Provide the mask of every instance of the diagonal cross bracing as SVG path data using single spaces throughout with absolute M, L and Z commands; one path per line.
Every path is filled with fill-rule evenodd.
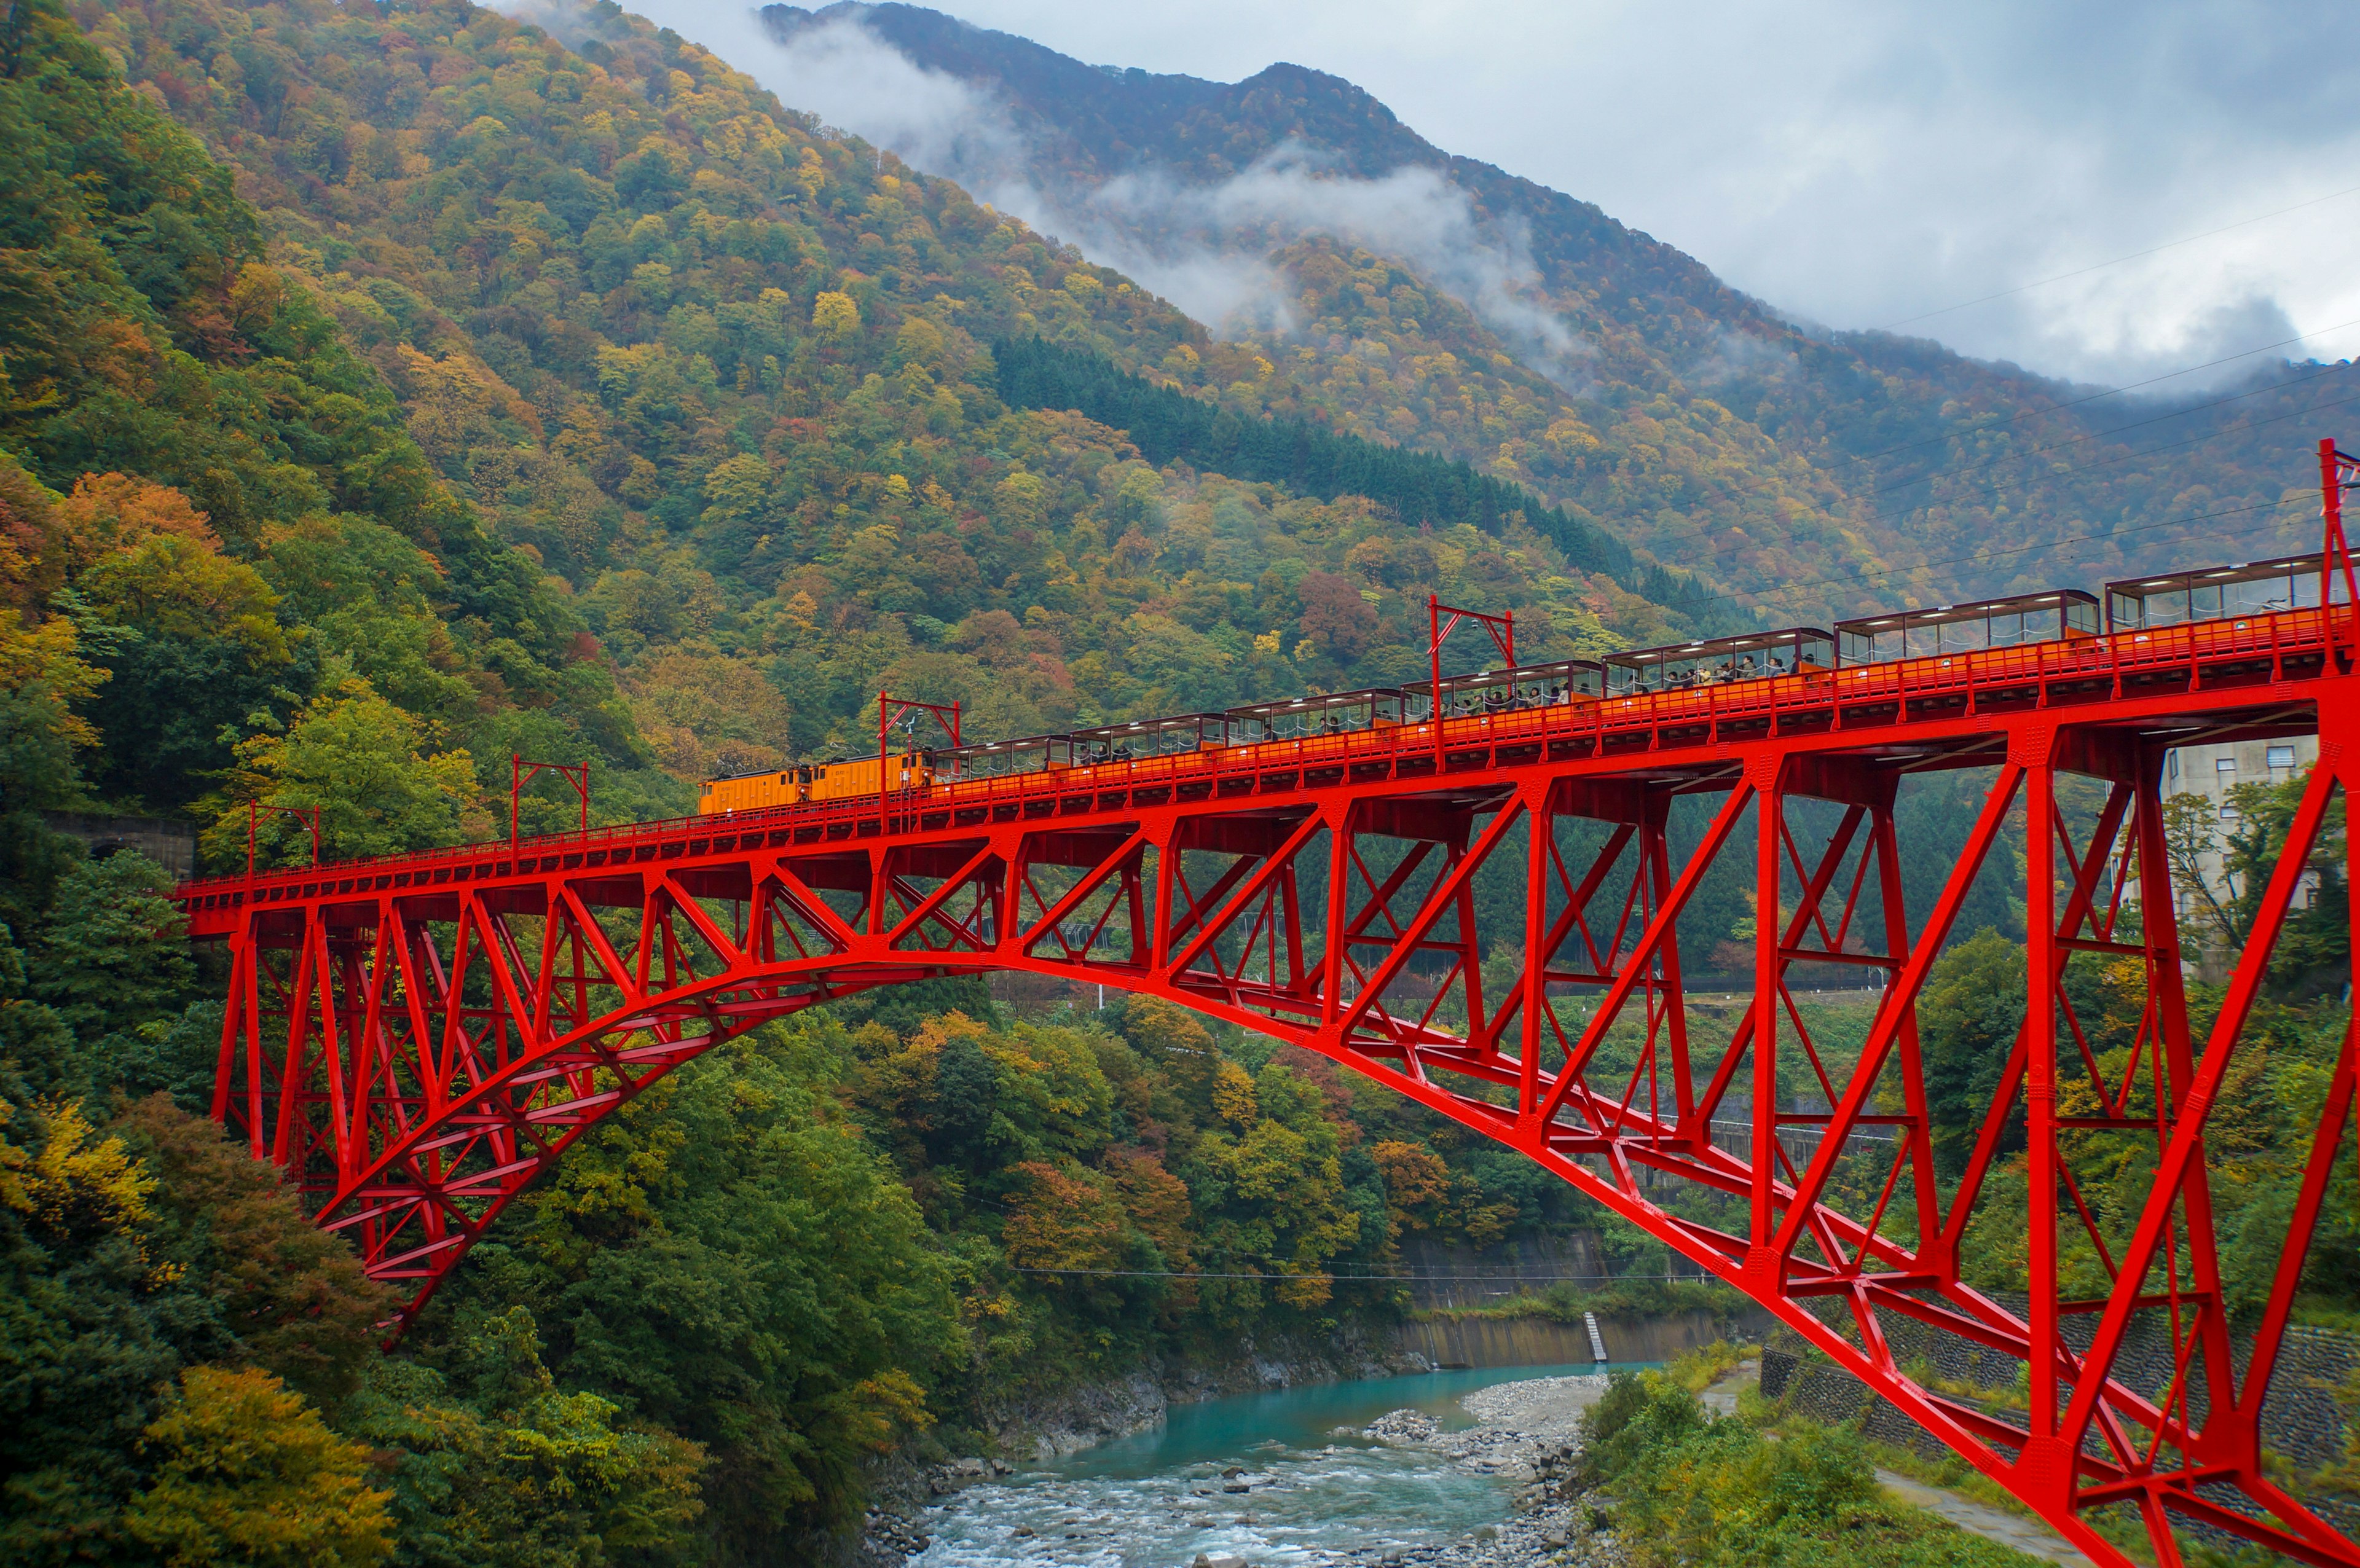
M 2360 1551 L 2264 1473 L 2258 1425 L 2333 1171 L 2352 1150 L 2360 1050 L 2347 1036 L 2312 1133 L 2267 1304 L 2257 1323 L 2232 1325 L 2220 1309 L 2206 1123 L 2285 928 L 2286 899 L 2360 757 L 2360 635 L 2311 611 L 2193 627 L 2136 651 L 2103 638 L 1932 667 L 1874 666 L 1700 702 L 1674 695 L 1489 716 L 1461 735 L 1415 724 L 1338 741 L 1343 765 L 1311 771 L 1280 744 L 1025 780 L 890 813 L 756 812 L 191 885 L 180 892 L 195 934 L 230 948 L 213 1114 L 293 1171 L 375 1274 L 431 1292 L 534 1178 L 651 1082 L 745 1029 L 874 986 L 1000 969 L 1149 994 L 1322 1053 L 1533 1160 L 1753 1299 L 2111 1568 L 2130 1559 L 2089 1522 L 2099 1506 L 2128 1508 L 2168 1563 L 2195 1525 L 2244 1536 L 2297 1561 L 2360 1568 Z M 2177 737 L 2254 738 L 2317 733 L 2324 756 L 2217 1025 L 2191 1032 L 2160 829 L 2160 757 Z M 1916 1004 L 1981 875 L 2009 856 L 2034 869 L 2025 1019 L 1954 1180 L 1937 1171 Z M 1753 889 L 1752 997 L 1699 1063 L 1683 973 L 1722 957 L 1681 950 L 1682 918 L 1715 876 Z M 1912 1380 L 1894 1336 L 1931 1332 L 2025 1362 L 2035 1398 L 2020 1415 L 1983 1409 Z M 2032 1191 L 2024 1311 L 1966 1284 L 1959 1260 L 2005 1170 Z M 2126 1065 L 2109 1070 L 2063 985 L 2075 955 L 2126 967 L 2146 987 Z M 1907 774 L 1984 769 L 1972 830 L 1935 851 L 1893 809 Z M 1813 1033 L 1806 968 L 1882 980 L 1866 1041 L 1849 1056 Z M 2103 1135 L 2153 1141 L 2145 1198 L 2118 1219 L 2091 1193 L 2080 1141 Z M 2103 1300 L 2070 1295 L 2060 1258 L 2073 1240 L 2107 1271 Z M 1926 909 L 1903 908 L 1904 866 L 1945 857 Z M 2144 1381 L 2125 1356 L 2142 1333 L 2170 1365 Z M 1522 962 L 1504 992 L 1482 972 L 1512 948 Z M 1706 1193 L 1745 1223 L 1684 1206 Z

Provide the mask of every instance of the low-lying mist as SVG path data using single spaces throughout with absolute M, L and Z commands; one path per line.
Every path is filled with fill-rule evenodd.
M 1116 267 L 1226 336 L 1287 335 L 1298 327 L 1290 284 L 1270 257 L 1298 240 L 1324 235 L 1394 259 L 1464 305 L 1523 359 L 1570 392 L 1583 387 L 1589 346 L 1549 301 L 1521 232 L 1512 225 L 1480 223 L 1468 196 L 1436 169 L 1409 165 L 1373 180 L 1338 175 L 1310 149 L 1286 145 L 1218 183 L 1185 182 L 1149 166 L 1093 183 L 1072 181 L 1052 190 L 1041 177 L 1043 147 L 998 97 L 962 80 L 921 67 L 849 16 L 779 38 L 751 11 L 705 7 L 681 0 L 649 0 L 639 10 L 717 53 L 793 106 L 889 149 L 920 170 L 956 180 L 978 199 Z M 552 26 L 536 1 L 533 19 Z

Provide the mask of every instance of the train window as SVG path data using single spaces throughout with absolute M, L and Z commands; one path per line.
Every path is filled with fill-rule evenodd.
M 1032 773 L 1070 765 L 1073 749 L 1067 737 L 1044 735 L 978 744 L 946 749 L 936 754 L 937 769 L 955 779 L 989 779 Z
M 1636 695 L 1657 691 L 1677 691 L 1735 681 L 1831 670 L 1837 659 L 1833 634 L 1819 628 L 1797 627 L 1613 654 L 1604 661 L 1609 696 Z
M 2114 630 L 2149 630 L 2202 621 L 2318 607 L 2323 558 L 2312 554 L 2108 583 L 2105 586 L 2108 621 Z M 2344 583 L 2340 573 L 2331 575 L 2331 603 L 2349 603 Z
M 1912 611 L 1893 612 L 1836 623 L 1835 632 L 1840 662 L 1852 665 L 1950 655 L 2096 635 L 2100 612 L 2094 596 L 2073 589 Z
M 1403 720 L 1404 692 L 1381 687 L 1233 707 L 1223 715 L 1230 744 L 1248 745 L 1356 732 Z
M 1525 709 L 1593 700 L 1604 694 L 1608 680 L 1606 667 L 1593 660 L 1577 659 L 1513 667 L 1442 679 L 1444 716 L 1449 717 Z M 1411 722 L 1424 721 L 1433 710 L 1432 681 L 1406 684 L 1402 690 L 1404 717 Z
M 1130 762 L 1190 752 L 1205 747 L 1228 744 L 1227 716 L 1218 713 L 1195 713 L 1137 721 L 1070 733 L 1075 765 Z

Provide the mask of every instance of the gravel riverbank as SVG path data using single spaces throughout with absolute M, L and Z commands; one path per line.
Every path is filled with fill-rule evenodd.
M 1415 1443 L 1433 1449 L 1439 1462 L 1503 1476 L 1516 1485 L 1513 1513 L 1463 1541 L 1426 1547 L 1347 1553 L 1323 1560 L 1337 1565 L 1399 1564 L 1404 1568 L 1617 1568 L 1626 1560 L 1598 1495 L 1579 1493 L 1571 1478 L 1581 1416 L 1607 1389 L 1604 1377 L 1577 1376 L 1534 1379 L 1495 1386 L 1464 1396 L 1459 1403 L 1479 1424 L 1446 1433 L 1415 1411 L 1397 1411 L 1371 1425 L 1366 1435 L 1395 1444 Z M 1246 1568 L 1246 1559 L 1202 1560 L 1198 1568 Z
M 1155 1532 L 1134 1506 L 1128 1530 L 1100 1503 L 1058 1505 L 1056 1524 L 999 1512 L 1044 1492 L 1001 1479 L 1006 1467 L 974 1460 L 939 1467 L 931 1483 L 938 1503 L 922 1512 L 873 1516 L 862 1561 L 885 1566 L 919 1555 L 929 1568 L 1032 1568 L 1032 1563 L 1139 1568 L 1617 1568 L 1625 1561 L 1599 1497 L 1580 1495 L 1571 1480 L 1581 1415 L 1607 1388 L 1602 1376 L 1546 1377 L 1484 1388 L 1460 1396 L 1457 1403 L 1478 1424 L 1448 1431 L 1428 1413 L 1407 1407 L 1329 1432 L 1328 1452 L 1342 1464 L 1372 1443 L 1400 1454 L 1393 1475 L 1426 1475 L 1440 1491 L 1502 1488 L 1504 1508 L 1456 1540 L 1424 1545 L 1309 1548 L 1299 1530 L 1285 1548 L 1196 1552 L 1175 1541 L 1168 1558 L 1154 1554 Z M 1302 1492 L 1304 1472 L 1278 1477 L 1234 1465 L 1209 1478 L 1190 1478 L 1164 1500 L 1177 1523 L 1197 1528 L 1237 1493 L 1236 1508 L 1251 1508 L 1247 1497 Z M 1316 1448 L 1296 1450 L 1314 1475 L 1325 1474 Z M 938 1530 L 964 1539 L 935 1544 L 929 1537 Z

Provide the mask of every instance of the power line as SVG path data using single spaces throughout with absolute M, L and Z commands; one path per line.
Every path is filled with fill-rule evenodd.
M 2322 368 L 2304 376 L 2195 404 L 2187 408 L 2100 431 L 2094 431 L 2022 452 L 2013 452 L 1976 463 L 1939 469 L 1871 490 L 1870 495 L 1881 495 L 1945 476 L 1972 473 L 2006 462 L 2027 460 L 2078 444 L 2106 438 L 2278 390 L 2299 386 L 2344 371 L 2349 367 L 2340 364 Z
M 2360 401 L 2360 393 L 2350 397 L 2315 403 L 2280 414 L 2220 428 L 2154 447 L 2124 452 L 2071 467 L 2066 471 L 2068 474 L 2081 473 L 2170 451 L 2175 448 L 2197 444 L 2217 437 L 2257 429 L 2293 419 L 2303 418 Z M 1873 495 L 1907 487 L 1910 485 L 1951 474 L 1972 474 L 1980 469 L 1996 466 L 2006 459 L 1994 459 L 1983 463 L 1949 470 L 1938 470 L 1916 479 L 1869 492 Z M 1661 607 L 1671 608 L 1678 604 L 1711 603 L 1753 594 L 1767 593 L 1776 590 L 1734 590 L 1720 594 L 1699 596 L 1666 603 Z M 1821 583 L 1860 581 L 1923 568 L 1903 567 L 1890 571 L 1851 573 L 1843 577 L 1819 580 Z M 1662 536 L 1648 542 L 1650 546 L 1666 543 L 1676 544 L 1688 539 L 1700 539 L 1721 530 L 1717 528 L 1700 528 L 1690 533 Z M 1864 517 L 1844 520 L 1891 525 L 1901 521 L 1909 514 L 1906 511 L 1899 514 L 1874 512 Z M 2114 432 L 2100 432 L 2096 435 L 2079 438 L 2015 456 L 2027 459 Z M 2179 411 L 2191 413 L 2256 393 L 2245 393 Z M 2292 382 L 2277 384 L 2282 387 L 2318 378 L 2346 367 L 2338 365 Z M 2157 523 L 2114 530 L 2116 534 L 2139 531 L 2148 528 L 2167 525 Z M 2116 431 L 2139 428 L 2161 420 L 2158 419 L 2115 428 Z M 1981 482 L 1976 487 L 1987 491 L 2000 481 Z M 1993 552 L 1996 555 L 2021 553 L 2020 550 Z M 1786 585 L 1789 587 L 1820 585 L 1817 583 Z M 2059 475 L 2041 475 L 2048 478 L 2062 477 Z M 2045 548 L 2035 545 L 2024 549 Z M 2274 389 L 2261 388 L 2256 392 Z
M 2194 365 L 2182 367 L 2140 381 L 2070 399 L 2027 408 L 2014 414 L 1859 456 L 1853 461 L 1865 462 L 2001 427 L 2038 415 L 2078 407 L 2310 340 L 2323 337 L 2360 324 L 2360 319 L 2348 321 Z
M 2104 431 L 2094 432 L 2026 452 L 2012 452 L 1981 462 L 1955 467 L 1936 469 L 1909 480 L 1896 483 L 1867 493 L 1870 497 L 1946 475 L 1973 473 L 1984 468 L 1995 467 L 2005 463 L 2026 460 L 2070 446 L 2107 437 L 2207 409 L 2242 399 L 2300 386 L 2308 382 L 2353 369 L 2353 365 L 2338 363 L 2298 377 L 2201 403 L 2148 419 L 2115 427 Z M 1659 546 L 1680 544 L 1690 540 L 1707 539 L 1732 525 L 1720 524 L 1679 532 L 1662 534 L 1638 541 L 1653 551 Z M 1838 523 L 1853 522 L 1891 524 L 1908 515 L 1874 512 L 1863 517 L 1846 517 L 1839 514 L 1830 514 Z M 2264 423 L 2278 422 L 2275 419 L 2242 425 L 2229 426 L 2208 431 L 2180 444 L 2191 444 L 2194 441 L 2256 428 Z M 2344 399 L 2337 402 L 2311 405 L 2286 417 L 2292 417 L 2338 406 L 2352 399 Z M 2103 466 L 2143 454 L 2134 452 L 2086 466 Z M 2170 445 L 2144 450 L 2150 452 L 2170 450 Z M 1957 436 L 1975 433 L 1973 430 L 1954 432 Z M 2344 325 L 2360 325 L 2360 321 Z M 1950 440 L 1950 435 L 1933 440 Z M 1890 451 L 1902 451 L 1907 448 L 1895 448 Z M 1863 458 L 1852 460 L 1864 462 L 1870 460 Z M 1978 427 L 1978 429 L 1995 428 L 1992 426 Z M 2200 365 L 2190 369 L 2206 368 Z M 1929 442 L 1915 443 L 1922 446 Z M 2251 351 L 2256 354 L 2265 350 Z
M 2218 436 L 2255 430 L 2290 419 L 2300 419 L 2360 401 L 2360 392 L 2352 396 L 2317 403 L 2303 408 L 2203 432 L 2151 447 L 2121 453 L 2073 466 L 2067 472 L 2079 474 L 2200 443 Z M 1892 520 L 1880 515 L 1878 520 Z
M 1743 590 L 1670 602 L 1661 607 L 1670 608 L 1750 597 L 1760 597 L 1803 589 L 1866 581 L 1926 571 L 1943 566 L 1993 561 L 2035 550 L 2058 549 L 2070 544 L 2112 539 L 2136 533 L 2268 510 L 2310 500 L 2307 493 L 2280 500 L 2129 526 L 2103 533 L 2092 533 L 1918 564 L 1786 584 L 1772 589 Z
M 2171 249 L 2360 192 L 2360 185 L 2148 248 L 1983 296 L 1967 301 L 1920 313 L 1871 330 L 1885 332 L 2021 293 Z
M 1344 1274 L 1317 1270 L 1300 1274 L 1285 1274 L 1075 1269 L 1012 1268 L 1013 1272 L 1029 1275 L 1106 1278 L 1155 1278 L 1284 1282 L 1319 1281 L 1326 1282 L 1454 1282 L 1505 1280 L 1520 1284 L 1653 1282 L 1665 1281 L 1701 1283 L 1712 1282 L 1707 1275 L 1601 1275 L 1597 1276 L 1460 1274 Z

